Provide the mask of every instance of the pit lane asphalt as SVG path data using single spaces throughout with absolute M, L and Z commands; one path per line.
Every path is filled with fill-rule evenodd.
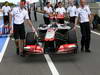
M 99 59 L 100 55 L 100 36 L 92 33 L 91 38 L 92 36 L 91 41 L 91 51 L 93 52 L 89 53 L 82 53 L 79 51 L 78 54 L 74 55 L 69 55 L 65 54 L 61 55 L 50 55 L 51 58 L 55 66 L 59 73 L 59 75 L 100 75 L 100 57 Z M 2 61 L 0 65 L 0 75 L 52 75 L 52 74 L 45 59 L 43 55 L 35 55 L 23 58 L 19 56 L 16 55 L 15 50 L 16 52 L 14 41 L 12 40 L 10 40 L 6 51 Z M 42 15 L 38 14 L 38 22 L 34 22 L 35 28 L 36 27 L 40 24 L 43 23 Z M 77 36 L 79 41 L 80 41 L 80 37 L 81 37 L 80 33 L 80 29 L 77 29 Z M 28 27 L 26 27 L 26 31 L 30 31 L 30 28 Z M 80 50 L 80 44 L 79 46 L 79 50 Z M 33 19 L 33 14 L 32 17 Z M 32 20 L 34 21 L 34 19 Z

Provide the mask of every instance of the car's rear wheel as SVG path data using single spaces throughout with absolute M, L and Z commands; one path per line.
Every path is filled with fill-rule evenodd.
M 68 32 L 68 43 L 77 43 L 77 39 L 76 32 L 75 30 L 71 30 L 69 31 Z
M 77 54 L 78 50 L 77 38 L 76 31 L 75 30 L 72 30 L 68 31 L 68 43 L 72 44 L 76 44 L 77 47 L 75 48 L 73 53 L 76 54 Z
M 36 42 L 36 38 L 35 33 L 31 32 L 28 32 L 26 35 L 26 45 L 35 45 L 37 41 Z

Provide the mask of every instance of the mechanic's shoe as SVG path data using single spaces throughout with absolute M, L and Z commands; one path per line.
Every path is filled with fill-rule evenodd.
M 17 48 L 16 53 L 18 56 L 19 54 L 19 48 Z
M 82 46 L 81 51 L 82 52 L 84 52 L 84 48 Z
M 24 51 L 20 53 L 20 56 L 25 57 L 26 56 L 26 52 Z
M 21 57 L 25 57 L 25 56 L 24 52 L 21 52 L 20 55 Z
M 92 50 L 86 49 L 85 52 L 90 53 L 91 51 Z

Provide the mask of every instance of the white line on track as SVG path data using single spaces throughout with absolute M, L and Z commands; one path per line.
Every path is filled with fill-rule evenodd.
M 100 33 L 96 32 L 92 30 L 91 32 L 94 34 L 99 35 L 100 37 Z M 77 28 L 79 28 L 81 27 L 77 25 Z
M 60 75 L 55 66 L 53 62 L 48 54 L 44 54 L 44 58 L 45 57 L 49 67 L 52 73 L 52 75 Z
M 10 39 L 9 35 L 7 39 L 6 38 L 5 44 L 4 44 L 0 54 L 0 64 L 2 60 L 7 47 Z

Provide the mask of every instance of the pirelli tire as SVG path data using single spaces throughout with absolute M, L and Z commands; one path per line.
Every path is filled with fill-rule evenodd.
M 26 45 L 35 45 L 37 42 L 36 37 L 34 32 L 28 32 L 26 35 Z
M 77 43 L 77 37 L 76 32 L 73 28 L 72 30 L 68 31 L 68 43 Z
M 76 54 L 77 54 L 78 50 L 77 37 L 76 32 L 73 28 L 72 30 L 68 31 L 68 43 L 72 44 L 76 44 L 77 47 L 75 48 L 73 53 Z

